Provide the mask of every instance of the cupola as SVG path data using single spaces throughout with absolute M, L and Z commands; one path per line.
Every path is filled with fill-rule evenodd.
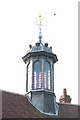
M 42 40 L 41 29 L 42 28 L 40 28 L 39 37 L 39 42 L 35 43 L 35 45 L 34 46 L 30 45 L 29 46 L 29 50 L 27 51 L 25 56 L 23 57 L 22 58 L 26 65 L 26 95 L 30 102 L 40 111 L 45 114 L 52 115 L 50 114 L 54 115 L 57 115 L 58 107 L 58 105 L 56 103 L 56 97 L 54 91 L 54 62 L 55 64 L 58 60 L 56 54 L 55 55 L 52 51 L 52 47 L 49 47 L 48 43 L 43 44 L 41 38 Z M 41 23 L 40 21 L 40 26 L 41 27 Z

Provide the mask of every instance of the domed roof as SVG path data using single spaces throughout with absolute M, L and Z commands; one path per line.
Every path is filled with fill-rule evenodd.
M 29 50 L 27 51 L 25 56 L 23 57 L 22 58 L 25 63 L 27 62 L 25 61 L 29 60 L 27 59 L 33 56 L 35 57 L 36 56 L 46 56 L 52 58 L 55 64 L 58 60 L 56 54 L 55 55 L 52 51 L 52 47 L 48 47 L 48 43 L 42 44 L 42 42 L 40 41 L 36 43 L 35 42 L 35 46 L 29 45 Z
M 48 43 L 45 43 L 44 45 L 40 42 L 35 43 L 35 46 L 32 47 L 32 45 L 29 45 L 29 49 L 30 48 L 27 52 L 27 53 L 32 52 L 39 52 L 44 51 L 50 53 L 52 53 L 52 47 L 48 47 Z

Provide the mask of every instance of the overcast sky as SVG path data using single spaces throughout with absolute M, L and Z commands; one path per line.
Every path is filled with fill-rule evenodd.
M 44 25 L 42 28 L 42 37 L 43 35 L 42 41 L 43 43 L 48 42 L 50 47 L 51 45 L 52 47 L 53 53 L 57 55 L 59 61 L 55 64 L 54 69 L 54 83 L 56 98 L 57 102 L 63 92 L 63 88 L 67 88 L 67 93 L 71 96 L 73 105 L 78 103 L 78 0 L 0 0 L 0 89 L 4 90 L 21 94 L 25 94 L 26 92 L 26 66 L 22 60 L 22 58 L 26 53 L 29 48 L 28 45 L 30 44 L 34 45 L 36 41 L 37 43 L 38 41 L 38 25 L 35 24 L 38 19 L 40 12 L 42 16 L 46 18 L 44 21 Z M 54 16 L 54 13 L 56 13 L 56 16 Z

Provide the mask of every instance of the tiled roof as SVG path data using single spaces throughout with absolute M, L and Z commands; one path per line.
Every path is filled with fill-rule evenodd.
M 56 116 L 49 116 L 39 112 L 33 105 L 32 107 L 32 105 L 28 100 L 25 95 L 16 94 L 4 91 L 2 91 L 2 118 L 49 118 L 49 117 L 53 118 Z M 76 105 L 68 104 L 64 104 L 58 103 L 59 107 L 59 115 L 55 117 L 62 118 L 77 118 L 79 117 L 80 119 L 80 106 Z

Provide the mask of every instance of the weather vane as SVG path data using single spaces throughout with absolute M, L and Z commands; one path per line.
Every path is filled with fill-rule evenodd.
M 47 17 L 42 17 L 40 13 L 39 17 L 39 20 L 37 21 L 36 22 L 37 25 L 39 25 L 39 41 L 41 44 L 42 40 L 41 42 L 42 36 L 42 26 L 45 26 L 41 23 L 47 19 Z M 56 16 L 56 13 L 54 13 L 54 16 Z
M 40 28 L 44 25 L 42 23 L 44 19 L 44 16 L 43 18 L 40 14 L 39 16 L 39 20 L 37 21 L 36 22 L 37 25 L 39 25 L 39 41 L 41 44 L 42 34 L 42 28 Z
M 39 20 L 37 21 L 36 22 L 37 25 L 39 25 L 39 41 L 41 44 L 42 34 L 42 27 L 41 29 L 42 23 L 42 17 L 43 16 L 39 15 Z

